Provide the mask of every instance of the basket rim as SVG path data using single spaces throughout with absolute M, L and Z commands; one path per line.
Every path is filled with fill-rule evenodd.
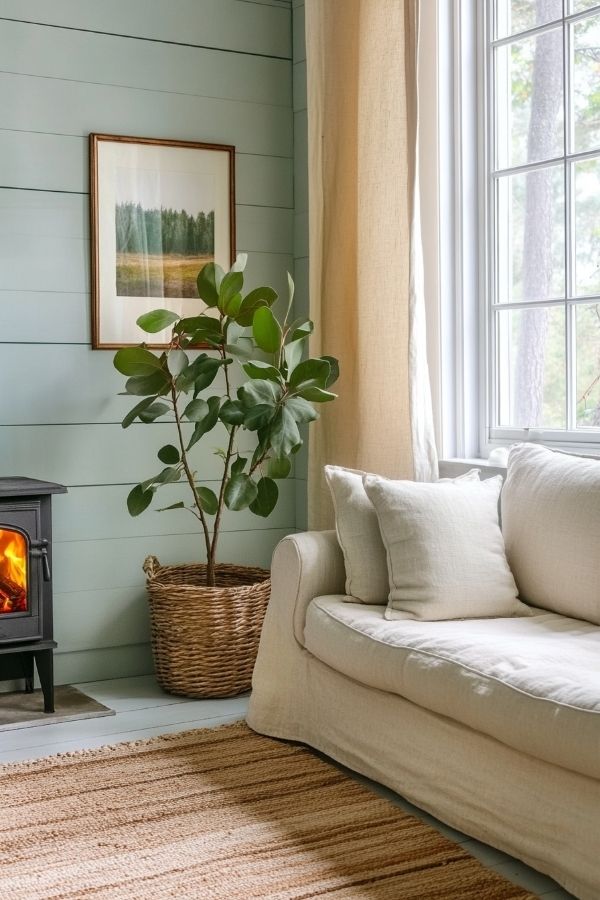
M 215 574 L 238 574 L 242 577 L 249 577 L 248 581 L 242 581 L 237 584 L 218 584 L 211 586 L 200 583 L 187 584 L 172 580 L 169 576 L 181 570 L 185 570 L 191 574 L 204 574 L 207 567 L 205 563 L 198 563 L 162 565 L 156 560 L 151 569 L 146 571 L 146 586 L 157 588 L 161 586 L 170 587 L 176 586 L 179 592 L 192 592 L 229 593 L 239 591 L 244 591 L 266 586 L 270 583 L 271 571 L 262 567 L 246 566 L 228 563 L 220 563 L 215 566 Z

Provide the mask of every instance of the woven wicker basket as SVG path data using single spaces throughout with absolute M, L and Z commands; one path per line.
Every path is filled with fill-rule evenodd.
M 150 556 L 144 561 L 150 609 L 152 644 L 157 680 L 166 692 L 191 697 L 222 697 L 233 696 L 249 690 L 264 616 L 270 592 L 270 573 L 263 569 L 221 564 L 216 567 L 217 587 L 207 587 L 204 583 L 206 568 L 203 564 L 161 566 L 155 556 Z

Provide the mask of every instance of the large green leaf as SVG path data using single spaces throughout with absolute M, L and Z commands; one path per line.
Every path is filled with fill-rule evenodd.
M 240 308 L 242 303 L 241 292 L 243 285 L 243 273 L 236 271 L 231 271 L 224 275 L 219 289 L 218 306 L 219 310 L 225 315 L 229 315 L 234 316 Z M 239 300 L 236 299 L 234 304 L 233 300 L 239 296 Z
M 194 399 L 186 407 L 183 414 L 189 421 L 195 422 L 199 422 L 207 416 L 209 412 L 209 407 L 207 402 L 202 399 Z
M 162 369 L 162 363 L 160 358 L 148 350 L 142 347 L 127 347 L 118 350 L 114 357 L 113 363 L 116 369 L 123 375 L 141 377 L 149 376 L 154 374 Z
M 251 431 L 255 431 L 268 425 L 275 415 L 276 407 L 266 404 L 259 404 L 252 407 L 245 413 L 244 420 L 244 427 Z
M 326 381 L 325 388 L 328 388 L 338 380 L 339 376 L 339 363 L 337 359 L 333 357 L 326 355 L 320 358 L 327 361 L 330 365 L 330 373 Z
M 134 376 L 127 379 L 125 386 L 126 393 L 139 396 L 162 395 L 168 392 L 171 383 L 169 377 L 162 371 L 156 371 L 153 375 L 143 376 Z
M 236 344 L 231 344 L 227 343 L 225 346 L 225 350 L 227 353 L 244 360 L 250 360 L 255 353 L 255 346 L 252 339 L 245 337 L 237 338 Z
M 271 478 L 280 479 L 287 478 L 291 470 L 291 460 L 288 458 L 270 458 L 268 465 L 268 473 Z
M 138 416 L 157 399 L 155 396 L 151 396 L 144 399 L 134 406 L 121 422 L 123 429 L 129 427 Z
M 219 370 L 223 364 L 222 359 L 208 358 L 196 367 L 194 383 L 194 398 L 201 391 L 212 384 Z
M 198 295 L 208 307 L 213 307 L 217 306 L 219 297 L 219 288 L 224 276 L 223 270 L 216 264 L 211 262 L 204 265 L 197 277 L 197 283 Z
M 170 407 L 167 404 L 159 402 L 154 402 L 139 413 L 139 417 L 142 422 L 147 423 L 153 422 L 170 411 Z
M 127 498 L 127 506 L 130 516 L 136 516 L 142 513 L 150 504 L 152 500 L 153 494 L 153 490 L 146 490 L 140 485 L 136 485 L 130 492 Z
M 281 374 L 277 368 L 269 364 L 259 360 L 252 360 L 243 364 L 242 367 L 249 376 L 254 379 L 266 379 L 280 383 L 283 380 Z
M 298 392 L 298 396 L 308 401 L 322 403 L 331 401 L 337 398 L 336 394 L 330 392 L 317 387 L 308 387 Z
M 294 281 L 290 273 L 287 271 L 288 293 L 288 311 L 290 310 L 293 302 L 295 291 L 295 286 Z
M 268 517 L 275 507 L 279 496 L 279 490 L 277 484 L 270 477 L 262 477 L 257 483 L 257 495 L 250 505 L 250 510 L 255 514 L 264 518 Z
M 300 424 L 305 424 L 317 419 L 319 415 L 310 403 L 300 397 L 294 397 L 286 401 L 285 407 L 292 415 L 295 421 Z
M 223 338 L 219 320 L 211 315 L 202 314 L 198 316 L 181 319 L 175 330 L 180 334 L 185 334 L 192 338 L 193 343 L 200 343 L 208 341 L 219 343 Z
M 239 311 L 236 317 L 237 322 L 244 327 L 252 326 L 254 314 L 258 308 L 266 306 L 270 308 L 277 299 L 277 293 L 270 287 L 263 286 L 255 289 L 248 294 L 243 300 Z
M 201 354 L 197 359 L 183 370 L 176 380 L 176 385 L 177 389 L 186 393 L 194 388 L 194 398 L 202 390 L 209 386 L 214 380 L 219 370 L 224 364 L 222 358 L 209 357 L 205 354 Z
M 180 462 L 180 452 L 174 445 L 168 444 L 159 449 L 158 454 L 157 452 L 158 459 L 166 465 L 174 465 Z
M 327 360 L 319 358 L 311 358 L 300 363 L 294 370 L 289 379 L 289 382 L 292 389 L 297 390 L 315 386 L 313 387 L 325 388 L 331 369 L 330 364 Z
M 154 484 L 165 484 L 174 483 L 180 480 L 182 474 L 181 469 L 168 466 L 161 471 L 154 479 Z
M 188 450 L 198 442 L 204 434 L 210 431 L 217 424 L 221 399 L 217 396 L 212 396 L 207 400 L 208 408 L 208 412 L 204 418 L 197 422 L 187 448 Z
M 234 426 L 238 426 L 242 424 L 244 420 L 244 410 L 241 404 L 235 400 L 227 400 L 221 407 L 219 414 L 221 421 L 227 425 Z
M 292 373 L 302 360 L 303 348 L 302 342 L 296 341 L 285 346 L 284 351 L 284 355 L 287 368 L 288 381 Z
M 289 342 L 303 341 L 311 335 L 315 326 L 312 321 L 308 319 L 303 319 L 301 318 L 294 321 L 290 327 L 289 332 Z
M 237 293 L 223 304 L 223 314 L 234 319 L 239 311 L 242 301 L 242 297 L 241 293 Z
M 202 368 L 204 362 L 211 358 L 206 353 L 202 353 L 197 356 L 195 360 L 186 367 L 178 376 L 175 383 L 177 390 L 187 393 L 193 386 L 198 375 Z
M 231 475 L 234 476 L 242 473 L 247 463 L 246 458 L 238 455 L 237 459 L 232 463 L 231 468 Z
M 247 382 L 238 389 L 238 398 L 246 408 L 250 408 L 258 404 L 264 403 L 272 406 L 277 404 L 281 398 L 282 394 L 282 390 L 280 386 L 271 381 L 263 379 L 258 379 Z
M 252 469 L 262 461 L 269 448 L 270 434 L 270 430 L 269 426 L 260 429 L 256 432 L 257 440 L 257 444 L 254 450 L 250 465 Z
M 167 356 L 167 367 L 172 376 L 176 378 L 178 376 L 189 366 L 189 360 L 186 353 L 183 350 L 175 348 L 168 351 Z
M 204 486 L 197 486 L 197 491 L 200 504 L 203 511 L 209 515 L 215 515 L 218 508 L 218 499 L 214 492 L 210 489 Z
M 230 478 L 227 483 L 224 494 L 225 503 L 229 509 L 237 511 L 246 508 L 253 502 L 257 495 L 257 485 L 248 475 L 240 474 Z
M 157 511 L 167 511 L 175 509 L 185 508 L 185 503 L 182 501 L 177 501 L 165 507 L 158 508 Z
M 301 438 L 298 427 L 291 413 L 284 407 L 277 412 L 270 428 L 270 443 L 277 457 L 286 457 L 302 444 Z
M 281 328 L 270 308 L 263 306 L 255 311 L 252 324 L 254 340 L 260 349 L 266 352 L 273 353 L 279 350 L 282 336 Z
M 179 315 L 172 311 L 164 309 L 157 309 L 142 315 L 136 320 L 137 324 L 140 328 L 148 333 L 156 333 L 161 331 L 170 326 L 179 319 Z

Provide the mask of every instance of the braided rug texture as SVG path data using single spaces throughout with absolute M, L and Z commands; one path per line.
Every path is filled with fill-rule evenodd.
M 49 900 L 53 898 L 110 898 L 114 900 L 155 900 L 159 898 L 308 900 L 319 896 L 336 900 L 388 900 L 433 898 L 463 900 L 514 900 L 534 897 L 485 868 L 460 847 L 375 794 L 305 748 L 258 736 L 242 723 L 200 730 L 0 767 L 0 893 L 3 900 Z

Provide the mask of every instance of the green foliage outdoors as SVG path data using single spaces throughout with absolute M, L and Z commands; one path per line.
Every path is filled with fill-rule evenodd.
M 165 352 L 155 353 L 144 344 L 119 350 L 114 357 L 115 368 L 126 377 L 125 392 L 138 400 L 122 422 L 123 429 L 135 422 L 171 421 L 174 441 L 160 448 L 157 455 L 162 467 L 157 473 L 135 486 L 126 500 L 130 514 L 136 517 L 150 506 L 157 491 L 166 484 L 186 484 L 187 500 L 179 500 L 164 509 L 185 508 L 197 517 L 203 533 L 207 560 L 207 585 L 215 584 L 216 552 L 224 506 L 234 511 L 249 508 L 256 516 L 267 517 L 275 507 L 279 492 L 277 481 L 290 475 L 293 459 L 303 443 L 300 427 L 319 417 L 315 405 L 336 399 L 330 388 L 338 376 L 338 362 L 330 356 L 303 359 L 303 352 L 314 325 L 306 317 L 290 321 L 294 287 L 290 275 L 287 313 L 280 320 L 272 310 L 278 294 L 270 287 L 259 287 L 244 295 L 245 255 L 240 255 L 229 273 L 212 262 L 203 267 L 197 278 L 197 292 L 207 309 L 192 317 L 182 318 L 170 310 L 158 309 L 140 316 L 136 323 L 149 335 L 171 328 L 171 340 Z M 191 451 L 203 439 L 215 441 L 219 425 L 227 446 L 213 450 L 222 463 L 222 476 L 215 492 L 194 466 Z M 246 377 L 235 389 L 232 369 L 235 363 Z M 253 450 L 240 449 L 240 436 L 253 437 Z M 211 352 L 198 352 L 191 349 L 199 344 L 210 345 Z M 219 388 L 207 391 L 217 381 Z

